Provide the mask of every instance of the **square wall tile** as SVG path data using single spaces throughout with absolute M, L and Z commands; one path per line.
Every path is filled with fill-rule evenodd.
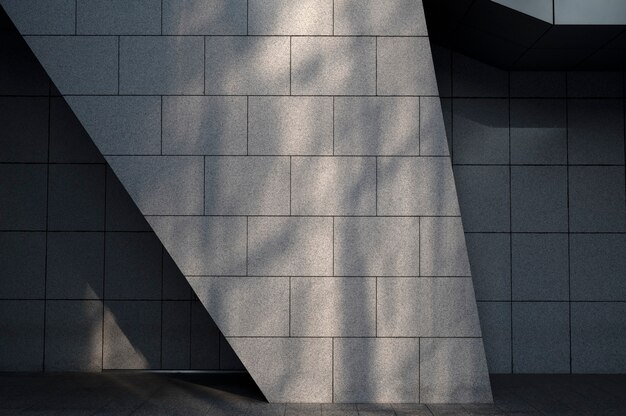
M 1 164 L 0 169 L 0 230 L 46 230 L 46 223 L 47 189 L 47 165 L 9 164 Z
M 161 344 L 161 301 L 106 301 L 104 305 L 103 356 L 103 369 L 156 369 L 160 368 Z
M 512 166 L 511 171 L 511 219 L 513 232 L 568 232 L 567 168 L 563 166 Z
M 61 163 L 104 163 L 105 161 L 100 152 L 64 98 L 60 97 L 53 97 L 50 102 L 50 162 Z
M 509 170 L 507 166 L 453 166 L 457 186 L 457 190 L 464 228 L 466 232 L 510 232 Z
M 552 302 L 548 303 L 534 302 L 513 303 L 513 373 L 568 373 L 570 369 L 569 348 L 569 306 L 567 302 Z
M 453 99 L 453 160 L 455 164 L 509 164 L 509 101 L 504 99 L 471 98 L 473 99 Z
M 626 247 L 626 234 L 570 234 L 570 247 L 571 291 L 573 300 L 580 301 L 626 301 Z
M 569 204 L 570 232 L 626 232 L 626 210 L 624 166 L 597 166 L 593 167 L 573 166 L 569 168 Z
M 115 174 L 110 167 L 107 166 L 106 171 L 106 231 L 150 231 L 151 229 L 143 215 Z
M 479 302 L 477 304 L 488 367 L 490 374 L 506 374 L 511 373 L 511 308 L 509 302 Z
M 555 71 L 513 71 L 509 73 L 511 82 L 510 88 L 511 97 L 540 98 L 545 98 L 552 97 L 559 98 L 566 97 L 566 73 Z
M 452 59 L 453 77 L 453 96 L 458 97 L 508 97 L 508 72 L 491 66 L 479 61 L 457 53 L 453 53 Z
M 102 337 L 103 305 L 101 301 L 64 301 L 48 301 L 46 305 L 46 326 L 45 331 L 46 341 L 45 345 L 46 353 L 45 371 L 100 371 L 102 367 Z
M 457 217 L 422 217 L 420 221 L 420 276 L 447 276 L 454 277 L 471 276 L 470 268 L 461 218 Z
M 624 164 L 624 107 L 621 99 L 570 99 L 568 103 L 568 151 L 570 164 Z
M 569 299 L 568 238 L 567 234 L 512 234 L 513 300 L 520 300 L 549 301 L 560 300 L 565 301 Z
M 48 157 L 48 98 L 0 97 L 0 124 L 2 128 L 2 139 L 0 143 L 0 162 L 46 162 Z
M 106 240 L 106 256 L 104 288 L 106 299 L 161 299 L 162 279 L 162 245 L 154 233 L 107 233 Z
M 506 234 L 482 233 L 466 233 L 465 235 L 475 292 L 477 300 L 493 301 L 500 300 L 509 300 L 511 293 L 511 271 L 510 248 L 510 235 Z
M 162 345 L 161 364 L 161 369 L 189 369 L 190 365 L 190 361 L 191 307 L 191 302 L 181 301 L 165 301 L 161 303 L 163 308 L 162 317 L 162 328 L 161 341 Z
M 23 299 L 44 298 L 45 290 L 46 248 L 46 232 L 0 232 L 0 297 L 7 299 Z
M 105 250 L 104 241 L 105 237 L 103 232 L 58 232 L 48 234 L 47 241 L 48 250 L 47 255 L 47 276 L 46 281 L 48 298 L 57 299 L 102 299 L 103 291 L 104 260 Z
M 567 91 L 568 97 L 600 97 L 604 98 L 613 97 L 623 97 L 623 73 L 616 71 L 572 71 L 567 73 Z
M 167 251 L 163 248 L 163 291 L 162 298 L 165 300 L 190 300 L 192 296 L 192 291 L 187 280 Z
M 100 231 L 104 229 L 105 181 L 105 165 L 62 165 L 50 165 L 49 196 L 49 208 L 48 218 L 50 230 L 67 231 Z
M 377 94 L 386 95 L 439 95 L 429 41 L 427 37 L 405 37 L 401 38 L 381 37 L 377 39 L 377 57 L 376 72 Z
M 13 24 L 3 11 L 2 26 L 4 26 L 5 19 L 10 27 L 1 29 L 2 42 L 0 44 L 0 55 L 5 58 L 0 63 L 0 95 L 23 95 L 25 96 L 36 95 L 46 96 L 49 92 L 50 86 L 50 81 L 45 71 L 26 43 L 22 36 L 13 28 Z
M 567 158 L 566 99 L 511 99 L 511 164 L 566 164 Z
M 1 300 L 0 305 L 0 334 L 11 342 L 0 342 L 0 371 L 42 371 L 44 354 L 44 301 L 24 300 Z
M 219 351 L 220 345 L 220 332 L 204 307 L 199 301 L 191 302 L 191 335 L 190 368 L 193 370 L 201 370 L 220 369 Z

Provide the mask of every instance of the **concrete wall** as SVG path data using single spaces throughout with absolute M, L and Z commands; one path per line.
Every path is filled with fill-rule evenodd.
M 626 372 L 626 216 L 624 150 L 624 74 L 620 72 L 505 72 L 441 48 L 435 48 L 436 67 L 453 162 L 490 372 L 497 373 L 620 373 Z
M 340 0 L 278 1 L 26 1 L 2 0 L 3 5 L 54 82 L 245 365 L 269 401 L 324 402 L 446 402 L 491 401 L 491 397 L 472 283 L 423 11 L 419 1 L 395 0 L 387 2 Z
M 184 278 L 65 102 L 56 90 L 26 44 L 0 10 L 0 219 L 0 371 L 98 371 L 102 369 L 195 369 L 222 370 L 243 368 Z

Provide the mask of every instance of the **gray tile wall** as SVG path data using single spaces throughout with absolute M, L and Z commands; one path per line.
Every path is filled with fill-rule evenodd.
M 620 72 L 506 72 L 437 46 L 435 65 L 441 89 L 444 117 L 453 155 L 453 164 L 489 367 L 491 373 L 622 373 L 626 371 L 626 333 L 624 329 L 624 303 L 626 299 L 626 266 L 625 131 L 624 74 Z
M 241 370 L 242 366 L 182 275 L 100 154 L 64 99 L 60 97 L 24 41 L 13 32 L 0 34 L 0 128 L 2 135 L 0 142 L 0 339 L 0 371 L 100 371 L 104 369 L 184 369 Z M 150 129 L 129 124 L 106 134 L 126 134 L 120 153 L 135 150 L 133 136 L 150 133 Z M 129 19 L 94 22 L 78 29 L 97 31 L 111 27 L 132 29 L 147 23 Z M 108 108 L 123 111 L 130 117 L 137 103 L 118 103 Z M 87 7 L 102 7 L 101 2 L 79 2 L 79 14 Z M 119 8 L 125 8 L 126 1 L 119 1 Z M 197 203 L 201 211 L 203 203 L 201 198 Z M 160 102 L 157 98 L 156 109 L 160 112 Z M 202 163 L 198 175 L 202 182 Z

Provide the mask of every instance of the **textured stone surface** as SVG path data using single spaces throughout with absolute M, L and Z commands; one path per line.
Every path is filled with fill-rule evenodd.
M 383 95 L 439 95 L 435 79 L 434 67 L 428 38 L 402 38 L 384 37 L 377 40 L 377 93 Z
M 382 35 L 423 36 L 427 35 L 427 30 L 422 3 L 409 0 L 392 0 L 381 2 L 374 0 L 359 1 L 355 0 L 336 0 L 335 5 L 335 35 Z
M 0 98 L 0 123 L 3 127 L 3 139 L 0 143 L 0 162 L 43 162 L 47 160 L 48 140 L 48 103 L 46 98 L 12 98 Z
M 246 125 L 246 97 L 181 97 L 163 97 L 163 115 L 162 140 L 163 154 L 232 155 L 245 155 L 247 150 Z
M 482 340 L 478 338 L 422 338 L 420 342 L 420 401 L 427 403 L 459 403 L 466 402 L 483 403 L 492 401 L 491 389 L 487 377 L 481 376 L 487 372 L 487 366 L 483 352 Z M 483 370 L 480 373 L 477 369 Z
M 432 217 L 428 218 L 422 218 L 420 222 L 420 275 L 425 276 L 471 276 L 470 268 L 462 225 L 461 218 L 449 217 Z
M 119 48 L 119 90 L 120 94 L 202 94 L 204 90 L 204 41 L 202 37 L 182 36 L 159 37 L 121 37 Z
M 205 161 L 205 213 L 209 215 L 288 215 L 290 206 L 290 163 L 288 157 L 207 157 Z
M 419 155 L 420 125 L 420 114 L 419 99 L 415 97 L 335 97 L 334 102 L 335 146 L 335 155 Z
M 41 232 L 1 232 L 0 237 L 0 248 L 3 255 L 0 259 L 0 267 L 3 271 L 3 279 L 0 279 L 0 290 L 3 299 L 29 299 L 40 298 L 45 294 L 46 278 L 46 234 Z
M 460 215 L 452 169 L 448 158 L 412 158 L 382 157 L 378 159 L 377 176 L 377 211 L 379 215 L 410 215 L 414 216 L 445 215 Z
M 193 290 L 202 301 L 205 307 L 220 329 L 224 336 L 288 336 L 290 319 L 289 310 L 289 297 L 290 289 L 288 277 L 238 277 L 228 276 L 216 277 L 202 276 L 200 277 L 190 277 L 189 281 Z
M 26 36 L 25 38 L 29 46 L 40 60 L 46 62 L 46 71 L 56 86 L 66 94 L 116 94 L 118 90 L 118 42 L 115 37 L 95 36 Z
M 328 97 L 250 97 L 248 107 L 248 150 L 251 155 L 328 155 L 333 153 L 332 99 Z
M 333 244 L 333 222 L 332 218 L 312 217 L 251 217 L 248 221 L 248 274 L 253 275 L 309 276 L 323 276 L 332 274 Z
M 364 37 L 297 37 L 292 39 L 291 44 L 292 85 L 291 90 L 292 94 L 315 95 L 374 95 L 376 91 L 376 46 L 374 38 Z
M 500 300 L 509 300 L 511 293 L 511 249 L 510 236 L 505 234 L 495 233 L 468 233 L 466 236 L 466 241 L 471 268 L 473 282 L 477 300 L 493 301 Z
M 390 278 L 378 278 L 377 289 L 377 315 L 378 319 L 377 334 L 382 337 L 480 337 L 480 326 L 478 320 L 472 283 L 470 279 L 458 278 Z
M 331 35 L 333 31 L 333 0 L 302 0 L 296 3 L 282 0 L 250 0 L 248 4 L 248 34 L 253 35 Z
M 338 157 L 333 158 L 321 157 L 293 157 L 291 167 L 291 187 L 292 191 L 291 212 L 295 215 L 374 215 L 376 211 L 376 162 L 374 158 Z
M 407 217 L 402 218 L 348 217 L 343 217 L 334 219 L 334 271 L 336 275 L 353 276 L 419 276 L 419 240 L 420 236 L 419 219 Z
M 163 0 L 163 33 L 174 35 L 246 35 L 247 0 Z
M 478 301 L 477 305 L 479 313 L 488 368 L 491 374 L 511 373 L 512 369 L 511 348 L 511 308 L 509 303 L 505 302 L 482 302 Z
M 290 43 L 288 37 L 210 37 L 205 39 L 205 54 L 206 58 L 205 67 L 205 93 L 210 94 L 242 94 L 255 95 L 288 94 L 290 86 Z
M 135 203 L 144 215 L 199 215 L 203 214 L 204 188 L 204 175 L 203 158 L 194 156 L 169 156 L 165 157 L 149 156 L 111 156 L 106 159 L 113 170 L 123 183 Z
M 244 275 L 246 271 L 246 219 L 241 217 L 178 217 L 157 216 L 147 218 L 151 226 L 184 275 Z
M 41 358 L 43 354 L 44 332 L 44 301 L 31 300 L 25 301 L 1 300 L 0 305 L 0 332 L 11 339 L 11 343 L 6 342 L 0 343 L 0 371 L 42 371 Z M 24 328 L 30 328 L 26 332 Z
M 47 195 L 47 179 L 48 175 L 46 167 L 42 165 L 14 164 L 1 164 L 0 169 L 0 213 L 0 229 L 5 230 L 45 230 L 47 220 L 46 205 Z
M 334 401 L 340 403 L 358 403 L 371 402 L 388 403 L 419 402 L 419 382 L 420 374 L 419 361 L 414 359 L 419 353 L 419 340 L 414 338 L 353 338 L 339 338 L 334 340 L 334 351 L 335 363 L 333 368 L 334 380 Z
M 77 34 L 96 35 L 155 35 L 161 33 L 161 2 L 157 0 L 136 0 L 132 1 L 122 0 L 78 0 L 76 3 L 77 7 L 76 16 L 76 26 Z
M 271 402 L 323 402 L 328 403 L 332 401 L 332 340 L 328 338 L 236 338 L 230 337 L 228 341 L 258 384 L 264 386 L 264 395 Z
M 442 112 L 442 100 L 437 97 L 420 97 L 420 155 L 431 156 L 435 155 L 442 156 L 448 156 L 449 152 L 446 133 L 446 128 L 444 120 L 441 116 Z
M 377 321 L 376 278 L 352 277 L 339 278 L 335 277 L 292 277 L 291 282 L 291 336 L 311 336 L 320 337 L 337 336 L 360 337 L 376 335 Z
M 145 97 L 122 96 L 118 97 L 68 97 L 67 101 L 76 115 L 81 121 L 90 137 L 103 155 L 154 154 L 159 154 L 161 146 L 160 139 L 161 135 L 160 131 L 161 119 L 159 97 Z
M 22 35 L 30 34 L 35 35 L 70 35 L 75 33 L 75 8 L 76 0 L 30 0 L 26 2 L 23 0 L 2 0 L 2 6 L 15 24 Z

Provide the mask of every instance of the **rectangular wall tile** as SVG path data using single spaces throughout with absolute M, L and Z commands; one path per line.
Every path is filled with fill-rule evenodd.
M 554 71 L 512 71 L 510 74 L 510 91 L 511 97 L 537 98 L 562 97 L 566 97 L 566 73 Z
M 199 215 L 203 213 L 204 188 L 204 173 L 203 158 L 199 156 L 166 156 L 162 157 L 150 156 L 112 156 L 107 159 L 114 173 L 118 176 L 135 203 L 144 215 Z
M 385 37 L 377 39 L 377 93 L 381 95 L 438 95 L 438 91 L 429 40 L 425 37 L 417 38 L 401 38 Z
M 334 390 L 333 401 L 339 403 L 371 402 L 384 403 L 419 403 L 419 385 L 420 375 L 419 362 L 420 348 L 418 339 L 368 338 L 336 338 L 334 342 L 334 357 L 333 370 Z
M 473 282 L 477 300 L 495 301 L 498 300 L 510 300 L 511 290 L 511 274 L 510 235 L 506 234 L 482 233 L 466 233 L 465 236 L 471 268 Z
M 3 129 L 3 135 L 0 144 L 0 162 L 46 162 L 48 155 L 48 98 L 0 97 L 0 123 Z
M 626 259 L 624 255 L 626 251 L 626 234 L 572 234 L 570 238 L 570 259 L 571 299 L 578 301 L 605 301 L 609 300 L 620 301 L 626 301 Z
M 104 305 L 103 354 L 103 369 L 152 369 L 160 367 L 161 347 L 161 302 L 147 301 L 106 301 Z
M 0 45 L 0 55 L 10 59 L 3 59 L 0 63 L 0 94 L 5 95 L 22 95 L 26 96 L 41 95 L 46 96 L 50 89 L 50 82 L 47 74 L 30 49 L 22 36 L 17 32 L 13 32 L 12 25 L 8 17 L 1 18 L 8 25 L 12 28 L 2 29 L 2 37 L 3 41 Z
M 457 191 L 465 232 L 510 232 L 509 171 L 508 166 L 455 166 L 454 171 L 457 187 Z
M 419 276 L 419 218 L 404 217 L 400 218 L 352 217 L 335 218 L 334 243 L 334 275 L 343 276 Z
M 54 97 L 50 99 L 50 126 L 49 161 L 55 163 L 105 163 L 104 158 L 85 129 L 63 97 Z
M 66 97 L 67 101 L 85 129 L 103 155 L 154 154 L 161 154 L 161 107 L 160 98 L 155 96 L 121 96 L 119 97 Z
M 351 277 L 343 278 L 330 277 L 326 278 L 318 277 L 292 277 L 291 282 L 291 336 L 318 336 L 322 337 L 343 336 L 376 336 L 376 278 Z
M 190 283 L 196 294 L 203 303 L 209 314 L 219 327 L 222 334 L 227 337 L 234 336 L 252 336 L 256 337 L 271 336 L 289 336 L 289 322 L 290 318 L 289 301 L 290 292 L 289 277 L 239 277 L 231 276 L 221 277 L 201 276 L 188 278 Z
M 199 301 L 193 301 L 191 305 L 191 344 L 190 351 L 191 363 L 190 365 L 192 370 L 198 370 L 215 369 L 219 368 L 220 356 L 219 344 L 220 332 L 204 307 Z
M 51 35 L 75 34 L 75 6 L 76 0 L 29 0 L 30 7 L 23 7 L 24 0 L 4 0 L 2 6 L 9 15 L 21 34 Z
M 567 97 L 582 97 L 586 98 L 593 97 L 600 97 L 604 98 L 615 97 L 622 97 L 624 80 L 623 79 L 623 73 L 619 71 L 571 71 L 567 73 Z
M 46 165 L 10 164 L 2 164 L 0 168 L 0 230 L 45 230 L 47 219 L 46 207 L 47 201 L 47 169 Z
M 471 276 L 470 268 L 461 218 L 457 217 L 423 217 L 420 222 L 420 272 L 422 276 Z
M 334 18 L 335 26 L 335 35 L 378 35 L 427 36 L 426 23 L 422 3 L 409 0 L 393 0 L 382 2 L 375 0 L 360 1 L 356 0 L 336 0 Z
M 105 199 L 104 184 L 106 172 L 104 165 L 92 165 L 58 164 L 49 167 L 49 182 L 48 187 L 49 191 L 48 204 L 48 228 L 52 230 L 75 231 L 104 231 Z
M 102 337 L 103 305 L 101 301 L 92 300 L 70 301 L 65 300 L 61 301 L 48 301 L 46 305 L 45 352 L 45 371 L 100 371 L 102 367 Z
M 0 297 L 7 299 L 26 299 L 41 298 L 45 297 L 46 241 L 46 234 L 42 232 L 0 232 L 0 268 L 2 272 L 0 282 Z
M 441 215 L 460 215 L 451 163 L 449 158 L 416 158 L 382 157 L 378 159 L 377 176 L 377 211 L 379 215 L 412 215 L 416 216 Z
M 232 155 L 245 155 L 247 151 L 247 141 L 246 133 L 247 113 L 245 97 L 182 97 L 163 97 L 163 154 Z
M 473 288 L 470 278 L 393 278 L 378 278 L 377 294 L 378 326 L 377 335 L 384 337 L 468 337 L 481 335 L 480 326 L 478 321 Z
M 420 342 L 420 401 L 424 403 L 465 403 L 469 401 L 477 403 L 492 403 L 491 387 L 487 375 L 487 366 L 484 356 L 482 339 L 478 338 L 422 338 Z
M 512 166 L 511 171 L 511 219 L 513 232 L 568 232 L 567 168 L 560 166 Z
M 508 302 L 479 302 L 477 304 L 480 320 L 487 363 L 490 374 L 502 374 L 511 373 L 511 308 Z
M 547 303 L 534 302 L 530 303 L 513 303 L 513 310 L 512 324 L 513 332 L 513 372 L 518 373 L 566 373 L 570 372 L 569 345 L 569 307 L 567 302 L 553 302 Z
M 290 42 L 288 37 L 210 37 L 205 39 L 206 47 L 206 94 L 215 94 L 268 95 L 275 94 L 289 94 L 290 86 Z
M 292 193 L 291 200 L 292 214 L 297 215 L 375 215 L 376 209 L 376 162 L 373 158 L 337 157 L 293 157 L 291 171 L 291 187 Z
M 170 37 L 121 37 L 120 42 L 120 94 L 202 94 L 204 90 L 204 42 L 203 37 L 177 36 Z
M 104 244 L 105 237 L 103 232 L 61 232 L 47 234 L 47 257 L 46 296 L 59 299 L 102 299 L 103 292 L 104 258 L 105 249 Z
M 577 232 L 626 232 L 626 207 L 624 166 L 571 166 L 569 170 L 569 209 L 570 231 Z
M 126 190 L 110 167 L 111 166 L 107 166 L 106 189 L 106 231 L 152 231 L 146 220 Z
M 12 342 L 0 342 L 0 371 L 39 371 L 43 370 L 44 338 L 44 301 L 24 300 L 1 300 L 0 305 L 0 333 Z
M 334 102 L 335 144 L 335 155 L 418 155 L 420 135 L 419 128 L 420 119 L 419 98 L 415 97 L 335 97 Z
M 568 236 L 564 234 L 512 234 L 512 258 L 513 288 L 512 292 L 514 300 L 569 300 L 568 249 Z
M 288 157 L 232 157 L 220 156 L 206 158 L 205 165 L 205 213 L 209 215 L 289 215 L 290 203 L 290 162 Z
M 190 312 L 191 302 L 169 301 L 164 301 L 162 304 L 162 329 L 161 342 L 162 346 L 161 365 L 161 369 L 172 369 L 177 370 L 190 368 L 190 356 L 191 310 Z M 211 349 L 208 345 L 206 349 Z
M 161 0 L 156 0 L 77 0 L 77 34 L 98 35 L 156 35 L 161 33 Z
M 250 217 L 248 227 L 248 259 L 250 275 L 307 276 L 327 276 L 332 274 L 333 238 L 332 219 L 320 217 L 300 217 L 296 218 L 282 217 Z
M 283 0 L 250 0 L 248 4 L 248 34 L 253 35 L 329 35 L 333 34 L 333 0 L 302 0 L 297 3 L 287 2 Z
M 245 35 L 247 18 L 247 0 L 163 0 L 163 33 L 171 35 Z
M 185 275 L 246 275 L 246 219 L 242 217 L 148 217 L 148 221 L 169 253 Z
M 610 373 L 624 373 L 626 369 L 626 322 L 623 318 L 626 314 L 626 303 L 572 303 L 572 372 L 577 373 L 603 374 Z
M 64 94 L 116 94 L 118 90 L 118 38 L 109 36 L 27 36 L 25 38 L 28 44 L 40 61 L 46 63 L 46 71 L 58 89 Z
M 308 155 L 331 155 L 333 151 L 333 121 L 332 98 L 328 97 L 250 97 L 249 102 L 248 128 L 249 134 L 249 153 L 253 155 L 295 155 L 299 154 Z
M 420 129 L 419 133 L 420 141 L 420 155 L 429 156 L 449 156 L 448 140 L 448 136 L 452 132 L 447 131 L 444 116 L 448 116 L 442 110 L 442 100 L 438 97 L 420 97 Z
M 292 87 L 290 91 L 294 94 L 313 95 L 374 95 L 376 91 L 376 52 L 375 39 L 368 37 L 296 37 L 291 40 Z
M 104 291 L 107 300 L 138 299 L 145 299 L 160 300 L 162 296 L 162 247 L 157 237 L 152 233 L 108 233 L 106 240 L 106 247 Z
M 508 97 L 509 76 L 508 72 L 466 56 L 453 52 L 452 56 L 453 68 L 453 97 Z
M 192 299 L 192 291 L 187 280 L 167 251 L 163 247 L 163 293 L 162 295 L 164 300 L 188 300 Z

